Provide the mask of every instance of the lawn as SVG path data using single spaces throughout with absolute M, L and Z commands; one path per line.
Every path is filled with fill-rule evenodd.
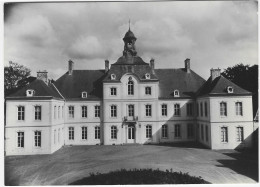
M 178 147 L 167 145 L 162 146 L 152 145 L 116 146 L 99 146 L 78 146 L 64 147 L 51 155 L 15 156 L 11 156 L 5 157 L 5 185 L 66 185 L 90 176 L 91 173 L 107 173 L 122 169 L 145 169 L 147 168 L 164 171 L 172 169 L 175 172 L 189 173 L 189 175 L 197 177 L 201 176 L 206 181 L 213 183 L 255 183 L 258 179 L 258 157 L 253 153 L 242 153 L 232 150 L 213 151 L 208 149 L 204 149 L 200 147 L 192 148 L 188 146 Z

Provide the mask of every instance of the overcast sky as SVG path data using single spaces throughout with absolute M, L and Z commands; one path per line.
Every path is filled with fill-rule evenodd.
M 253 65 L 258 63 L 257 4 L 253 1 L 229 1 L 179 2 L 105 2 L 71 3 L 17 3 L 10 6 L 5 6 L 4 37 L 4 64 L 7 65 L 9 61 L 17 62 L 26 66 L 32 70 L 32 76 L 36 76 L 37 70 L 48 70 L 50 78 L 57 79 L 67 71 L 67 65 L 69 58 L 75 62 L 75 69 L 104 69 L 104 60 L 108 59 L 112 64 L 122 55 L 123 47 L 123 37 L 128 29 L 128 20 L 131 19 L 131 29 L 137 38 L 136 46 L 138 54 L 145 62 L 149 62 L 151 58 L 155 59 L 155 68 L 184 68 L 184 59 L 191 58 L 191 68 L 205 79 L 209 78 L 210 68 L 219 68 L 223 69 L 241 63 Z

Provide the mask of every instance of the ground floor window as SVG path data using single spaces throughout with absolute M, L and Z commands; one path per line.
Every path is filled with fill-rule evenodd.
M 111 129 L 111 139 L 117 139 L 117 127 L 116 126 L 112 126 Z
M 34 137 L 35 147 L 41 147 L 41 131 L 35 131 L 34 133 Z
M 206 134 L 206 140 L 208 143 L 208 126 L 206 124 L 205 128 Z
M 166 124 L 162 126 L 162 138 L 168 138 L 168 126 Z
M 151 138 L 152 136 L 152 126 L 151 125 L 147 125 L 146 128 L 146 138 Z
M 193 138 L 194 136 L 193 124 L 188 124 L 187 129 L 187 134 L 188 138 Z
M 228 142 L 228 128 L 226 127 L 221 127 L 221 142 Z
M 174 132 L 175 138 L 180 138 L 181 136 L 181 132 L 180 125 L 178 124 L 176 124 L 174 128 L 175 131 Z
M 87 127 L 82 127 L 82 140 L 86 140 L 87 138 Z
M 100 139 L 100 127 L 96 126 L 95 129 L 95 139 Z
M 18 137 L 17 135 L 18 138 L 18 142 L 17 146 L 21 148 L 24 148 L 24 132 L 17 132 Z
M 201 139 L 204 140 L 204 128 L 202 124 L 201 125 Z
M 74 127 L 69 127 L 69 140 L 74 140 Z
M 54 145 L 56 142 L 56 130 L 54 130 Z
M 242 142 L 244 139 L 244 132 L 243 127 L 237 127 L 237 141 Z

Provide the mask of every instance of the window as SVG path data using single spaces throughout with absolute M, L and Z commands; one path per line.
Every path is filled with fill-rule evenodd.
M 168 126 L 166 124 L 162 126 L 162 138 L 168 138 Z
M 54 106 L 54 119 L 56 119 L 56 114 L 57 116 L 56 111 L 57 113 L 56 109 L 56 106 Z
M 87 92 L 83 91 L 85 92 L 82 92 L 82 98 L 87 98 Z
M 207 125 L 205 126 L 206 130 L 205 128 L 206 132 L 206 140 L 208 143 L 208 126 Z
M 146 138 L 152 138 L 152 126 L 151 125 L 147 125 L 146 128 Z
M 175 128 L 174 134 L 175 138 L 180 138 L 181 136 L 180 125 L 178 124 L 176 124 L 174 130 Z
M 58 129 L 58 144 L 60 141 L 60 129 Z
M 82 140 L 86 140 L 87 138 L 87 127 L 82 127 Z
M 95 108 L 95 117 L 100 117 L 100 106 L 96 105 Z
M 174 97 L 179 97 L 179 90 L 174 90 Z
M 180 116 L 180 104 L 174 104 L 174 115 L 176 116 Z
M 54 145 L 56 142 L 56 130 L 54 130 Z
M 233 87 L 229 86 L 227 88 L 227 92 L 229 93 L 233 93 L 234 89 L 233 91 Z
M 27 89 L 29 90 L 26 90 L 26 96 L 34 96 L 35 92 L 35 91 L 31 89 Z
M 74 127 L 69 127 L 69 140 L 74 140 Z
M 112 105 L 111 108 L 111 117 L 117 117 L 117 106 L 116 105 Z
M 112 96 L 116 96 L 117 94 L 117 89 L 113 87 L 114 88 L 110 88 L 110 93 Z
M 203 103 L 201 101 L 200 106 L 200 116 L 203 116 Z
M 116 79 L 116 75 L 115 74 L 111 74 L 111 80 L 115 80 Z
M 18 140 L 17 138 L 18 142 L 17 141 L 18 144 L 16 145 L 20 148 L 24 148 L 24 132 L 17 132 L 17 136 Z
M 187 116 L 192 116 L 193 114 L 193 104 L 192 103 L 188 103 L 187 106 Z
M 228 142 L 228 128 L 226 127 L 221 127 L 221 142 Z
M 236 109 L 236 115 L 238 116 L 242 116 L 243 115 L 242 106 L 242 102 L 237 102 L 235 103 Z
M 242 142 L 244 139 L 244 134 L 243 127 L 237 127 L 237 141 Z
M 35 147 L 41 147 L 41 131 L 35 131 L 34 134 L 34 139 L 35 145 L 34 143 Z
M 87 118 L 87 106 L 82 106 L 82 118 Z
M 134 116 L 134 105 L 128 105 L 128 116 Z
M 100 139 L 100 128 L 101 127 L 97 126 L 95 128 L 95 139 Z
M 58 120 L 60 117 L 60 106 L 58 106 Z
M 74 118 L 74 106 L 70 106 L 68 107 L 69 109 L 69 118 Z
M 167 116 L 167 105 L 165 104 L 163 104 L 161 105 L 162 109 L 162 116 Z
M 187 134 L 188 138 L 193 138 L 194 136 L 193 124 L 188 124 L 187 129 Z
M 151 116 L 152 112 L 152 107 L 149 103 L 148 105 L 145 105 L 146 109 L 146 116 Z
M 151 95 L 151 87 L 145 87 L 145 94 L 147 95 Z
M 148 73 L 145 74 L 145 79 L 150 79 L 150 74 Z
M 111 129 L 111 139 L 117 139 L 117 127 L 116 126 L 112 126 Z
M 227 116 L 227 104 L 225 102 L 221 102 L 220 105 L 220 116 Z
M 18 120 L 24 120 L 25 112 L 25 107 L 23 106 L 18 106 Z
M 41 106 L 35 106 L 35 120 L 41 120 Z
M 204 103 L 204 109 L 205 115 L 207 118 L 208 113 L 207 108 L 207 102 Z
M 134 95 L 134 82 L 131 80 L 128 81 L 128 95 Z M 131 78 L 130 76 L 129 80 L 130 78 Z
M 196 114 L 198 118 L 199 114 L 199 104 L 197 102 L 196 106 L 197 105 L 196 109 L 197 108 Z
M 64 116 L 64 107 L 62 105 L 62 119 Z
M 201 139 L 204 140 L 204 127 L 201 123 Z

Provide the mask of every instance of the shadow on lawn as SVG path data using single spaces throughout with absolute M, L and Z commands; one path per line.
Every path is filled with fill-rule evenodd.
M 227 151 L 223 153 L 222 154 L 226 155 L 234 159 L 230 160 L 216 160 L 222 165 L 215 165 L 218 167 L 226 167 L 231 169 L 239 174 L 246 176 L 258 182 L 259 181 L 258 172 L 258 153 L 256 150 L 248 149 L 247 150 L 232 152 Z

